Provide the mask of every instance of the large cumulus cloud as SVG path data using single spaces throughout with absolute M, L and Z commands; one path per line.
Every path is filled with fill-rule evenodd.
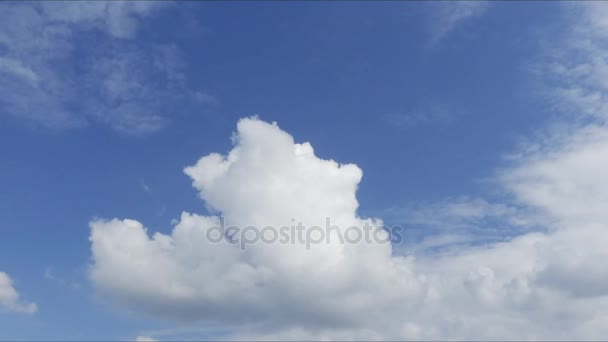
M 228 338 L 327 339 L 603 339 L 608 333 L 608 273 L 603 262 L 608 256 L 608 189 L 605 174 L 608 167 L 608 129 L 605 115 L 607 88 L 601 77 L 607 69 L 605 22 L 600 16 L 608 7 L 587 3 L 565 6 L 576 11 L 576 25 L 550 54 L 541 72 L 549 99 L 562 114 L 560 124 L 541 131 L 512 155 L 508 166 L 499 171 L 496 181 L 510 201 L 494 204 L 476 199 L 427 207 L 424 215 L 411 218 L 426 221 L 430 215 L 434 226 L 455 226 L 478 231 L 534 223 L 535 231 L 523 230 L 507 234 L 506 241 L 459 245 L 436 253 L 419 253 L 415 245 L 400 257 L 388 243 L 316 244 L 309 251 L 301 244 L 255 244 L 243 251 L 228 242 L 212 244 L 205 239 L 206 230 L 218 223 L 219 217 L 184 213 L 170 235 L 148 232 L 141 223 L 131 220 L 98 220 L 91 222 L 92 255 L 91 278 L 99 292 L 125 308 L 159 317 L 194 322 L 211 322 L 228 327 Z M 292 225 L 292 218 L 308 225 L 323 225 L 326 216 L 343 229 L 350 225 L 381 224 L 381 220 L 358 217 L 356 191 L 363 172 L 355 165 L 319 159 L 309 143 L 298 144 L 276 125 L 253 118 L 239 120 L 233 148 L 227 155 L 210 154 L 185 170 L 206 206 L 233 225 Z
M 170 235 L 155 233 L 150 235 L 141 223 L 133 220 L 97 220 L 90 223 L 93 260 L 91 277 L 99 292 L 129 309 L 170 319 L 216 322 L 233 329 L 232 337 L 287 338 L 413 338 L 514 339 L 599 338 L 607 333 L 608 305 L 608 275 L 602 266 L 602 259 L 608 256 L 606 218 L 593 204 L 603 203 L 608 196 L 603 178 L 593 170 L 597 159 L 608 154 L 608 141 L 600 134 L 592 138 L 552 146 L 552 153 L 542 150 L 523 156 L 500 177 L 519 202 L 542 210 L 550 227 L 547 231 L 525 234 L 506 242 L 455 249 L 443 254 L 395 256 L 390 244 L 374 243 L 343 244 L 335 243 L 314 245 L 308 250 L 301 244 L 253 244 L 243 251 L 229 242 L 211 243 L 205 237 L 206 230 L 220 222 L 218 217 L 184 213 Z M 211 154 L 185 169 L 206 205 L 235 225 L 276 226 L 293 224 L 294 219 L 310 226 L 324 224 L 326 216 L 341 228 L 368 223 L 378 226 L 381 220 L 360 218 L 357 214 L 356 190 L 363 173 L 357 166 L 318 158 L 309 143 L 299 144 L 277 126 L 254 118 L 239 120 L 232 150 L 227 155 Z M 594 196 L 590 199 L 580 194 L 583 184 L 591 186 Z M 568 209 L 559 207 L 571 200 Z
M 397 310 L 405 304 L 401 300 L 405 295 L 417 299 L 423 289 L 411 271 L 408 260 L 401 258 L 392 258 L 390 244 L 382 243 L 340 244 L 337 235 L 327 244 L 314 244 L 308 249 L 297 241 L 293 244 L 252 244 L 244 251 L 226 241 L 216 244 L 209 242 L 205 231 L 220 222 L 218 217 L 183 213 L 171 235 L 154 234 L 150 239 L 141 223 L 130 220 L 95 221 L 91 223 L 94 264 L 91 275 L 98 288 L 135 309 L 179 317 L 187 320 L 206 319 L 227 322 L 255 322 L 265 325 L 319 327 L 349 326 L 363 323 L 373 317 L 379 321 L 386 309 Z M 351 164 L 343 165 L 316 157 L 310 144 L 295 144 L 292 137 L 275 125 L 252 118 L 239 121 L 233 150 L 226 156 L 212 154 L 201 159 L 195 165 L 185 169 L 208 206 L 222 213 L 229 225 L 262 227 L 270 225 L 276 227 L 302 222 L 305 227 L 324 226 L 326 217 L 330 217 L 333 224 L 343 230 L 350 226 L 379 225 L 379 221 L 359 218 L 356 214 L 357 204 L 355 193 L 362 174 L 359 168 Z M 380 299 L 377 292 L 385 293 Z

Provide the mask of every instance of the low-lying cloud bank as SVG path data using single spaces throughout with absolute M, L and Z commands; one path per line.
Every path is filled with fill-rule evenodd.
M 594 126 L 551 148 L 520 156 L 513 167 L 501 174 L 502 182 L 520 203 L 542 210 L 551 226 L 546 233 L 529 233 L 506 242 L 452 250 L 449 254 L 394 256 L 390 244 L 367 243 L 351 244 L 316 244 L 307 251 L 304 245 L 254 244 L 244 251 L 225 241 L 213 245 L 205 237 L 206 230 L 218 223 L 218 217 L 184 213 L 170 235 L 155 233 L 150 236 L 142 224 L 133 220 L 97 220 L 90 223 L 93 260 L 91 278 L 99 292 L 131 310 L 170 319 L 186 321 L 213 321 L 234 329 L 234 337 L 250 338 L 421 339 L 598 339 L 608 334 L 608 272 L 602 262 L 608 256 L 605 206 L 608 202 L 608 187 L 600 171 L 608 155 L 608 131 L 602 126 Z M 379 226 L 381 220 L 360 218 L 357 214 L 356 190 L 363 173 L 357 166 L 317 158 L 310 143 L 299 144 L 277 126 L 254 118 L 239 120 L 232 150 L 227 155 L 209 154 L 185 170 L 207 206 L 221 214 L 233 224 L 242 226 L 293 225 L 293 218 L 309 226 L 323 225 L 327 216 L 341 228 L 368 222 Z

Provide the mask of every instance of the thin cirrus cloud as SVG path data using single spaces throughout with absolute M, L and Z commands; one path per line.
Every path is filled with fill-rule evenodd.
M 382 217 L 389 222 L 397 223 L 407 228 L 407 233 L 402 245 L 397 248 L 395 252 L 401 254 L 409 254 L 434 253 L 439 250 L 443 251 L 468 245 L 483 244 L 508 240 L 523 234 L 542 229 L 544 222 L 543 217 L 533 209 L 514 203 L 498 200 L 491 201 L 482 197 L 459 196 L 454 198 L 447 198 L 437 201 L 426 201 L 410 203 L 386 209 L 381 212 Z
M 608 96 L 608 84 L 606 80 L 608 76 L 608 52 L 606 48 L 608 20 L 608 8 L 604 3 L 567 3 L 563 5 L 564 9 L 572 13 L 569 25 L 570 29 L 565 35 L 565 39 L 548 45 L 546 57 L 539 62 L 537 68 L 551 86 L 543 90 L 557 110 L 571 114 L 576 118 L 584 114 L 585 118 L 590 117 L 604 121 L 608 118 L 608 106 L 606 105 Z
M 13 281 L 9 275 L 4 272 L 0 272 L 0 311 L 3 309 L 13 312 L 22 313 L 32 314 L 38 311 L 38 307 L 35 303 L 25 302 L 20 299 L 20 295 L 13 285 Z
M 4 95 L 0 101 L 0 108 L 10 115 L 54 129 L 62 129 L 92 124 L 104 124 L 119 132 L 132 135 L 139 135 L 155 132 L 166 125 L 174 114 L 171 105 L 187 102 L 206 104 L 215 103 L 215 98 L 204 91 L 187 89 L 183 60 L 180 49 L 175 45 L 144 43 L 134 40 L 140 33 L 141 20 L 152 16 L 172 4 L 165 2 L 148 1 L 126 2 L 108 1 L 104 2 L 30 2 L 20 3 L 8 2 L 0 4 L 0 89 Z M 83 39 L 95 43 L 80 44 Z
M 430 45 L 436 45 L 468 21 L 474 20 L 484 14 L 492 3 L 485 1 L 450 1 L 444 2 L 432 3 L 432 10 L 429 19 Z
M 406 112 L 394 112 L 383 116 L 384 121 L 388 124 L 395 127 L 405 129 L 435 125 L 443 125 L 451 123 L 461 114 L 451 106 L 432 104 L 423 108 L 419 108 Z

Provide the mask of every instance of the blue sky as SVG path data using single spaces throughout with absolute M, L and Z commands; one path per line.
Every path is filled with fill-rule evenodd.
M 480 256 L 479 245 L 493 249 L 493 240 L 509 241 L 517 235 L 532 239 L 533 232 L 556 231 L 582 217 L 593 217 L 583 210 L 566 217 L 554 202 L 545 202 L 545 197 L 592 198 L 599 207 L 593 227 L 607 224 L 601 210 L 605 193 L 573 194 L 558 189 L 583 189 L 583 185 L 603 184 L 598 175 L 564 176 L 544 172 L 568 153 L 604 142 L 603 84 L 593 77 L 603 72 L 603 60 L 587 60 L 588 56 L 603 56 L 602 19 L 593 15 L 607 11 L 564 3 L 536 2 L 286 2 L 68 3 L 7 2 L 0 4 L 0 224 L 0 272 L 6 272 L 21 297 L 7 301 L 0 313 L 0 339 L 122 340 L 145 336 L 161 339 L 254 336 L 304 336 L 315 325 L 295 316 L 293 322 L 243 330 L 226 318 L 207 314 L 186 319 L 161 317 L 131 302 L 126 293 L 102 291 L 110 284 L 89 275 L 103 257 L 92 253 L 91 223 L 98 219 L 127 218 L 142 222 L 151 232 L 169 233 L 183 211 L 205 215 L 213 214 L 198 196 L 213 203 L 201 189 L 194 189 L 183 169 L 209 153 L 229 153 L 239 119 L 258 115 L 260 120 L 276 123 L 298 143 L 311 142 L 318 158 L 356 164 L 364 173 L 356 194 L 361 217 L 376 217 L 408 228 L 409 244 L 392 248 L 393 255 L 420 255 L 420 269 L 438 262 L 437 269 L 460 270 L 464 261 L 442 262 L 434 253 L 455 253 L 460 261 Z M 449 336 L 549 337 L 554 320 L 527 335 L 495 335 L 468 325 L 461 330 L 418 321 L 419 331 L 409 326 L 384 338 L 439 338 Z M 327 328 L 326 337 L 365 338 L 372 336 Z M 572 318 L 572 323 L 597 322 L 607 311 L 599 311 L 595 317 Z M 602 150 L 596 152 L 588 169 L 601 169 Z M 37 312 L 18 312 L 19 303 L 37 303 Z M 573 329 L 562 336 L 594 338 Z M 245 136 L 255 129 L 245 125 L 235 134 Z M 437 335 L 406 335 L 413 331 L 442 332 Z M 281 335 L 283 328 L 295 331 L 304 335 Z M 573 303 L 567 295 L 551 303 Z M 566 273 L 555 271 L 547 282 Z M 485 265 L 498 274 L 502 267 Z M 546 189 L 541 187 L 551 181 L 558 183 Z

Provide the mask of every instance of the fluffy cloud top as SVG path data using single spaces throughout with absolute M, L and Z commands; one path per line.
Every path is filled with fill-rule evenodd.
M 19 293 L 13 286 L 13 282 L 9 275 L 3 272 L 0 272 L 0 309 L 4 308 L 10 311 L 24 313 L 35 313 L 38 309 L 36 303 L 21 302 Z
M 194 321 L 211 321 L 232 327 L 237 338 L 315 338 L 458 339 L 598 338 L 608 333 L 608 289 L 602 259 L 608 257 L 606 217 L 584 203 L 588 199 L 561 189 L 578 189 L 582 183 L 592 186 L 598 200 L 608 195 L 602 179 L 594 172 L 569 172 L 581 162 L 589 159 L 587 153 L 603 154 L 606 145 L 584 141 L 571 152 L 558 147 L 554 155 L 530 155 L 505 173 L 505 183 L 522 202 L 543 209 L 555 224 L 548 233 L 529 233 L 506 242 L 454 250 L 447 254 L 394 256 L 390 244 L 362 243 L 352 245 L 335 243 L 314 245 L 309 251 L 299 244 L 255 244 L 243 251 L 228 242 L 213 244 L 206 240 L 205 232 L 219 221 L 218 217 L 184 213 L 170 235 L 155 233 L 151 237 L 141 223 L 131 220 L 91 221 L 92 260 L 91 278 L 99 291 L 129 309 L 162 317 Z M 322 225 L 327 215 L 341 228 L 368 222 L 378 225 L 380 221 L 358 217 L 355 193 L 362 174 L 358 167 L 318 158 L 309 143 L 298 144 L 276 125 L 252 118 L 239 121 L 232 151 L 226 155 L 210 154 L 185 170 L 207 206 L 225 216 L 228 224 L 245 226 L 290 225 L 292 217 L 309 225 Z M 570 198 L 572 213 L 565 213 L 560 205 Z M 570 218 L 587 217 L 576 224 Z M 510 216 L 507 209 L 500 216 Z
M 303 244 L 253 244 L 243 251 L 225 241 L 217 244 L 210 243 L 205 236 L 206 230 L 218 223 L 218 218 L 184 213 L 170 236 L 156 233 L 150 238 L 141 224 L 131 220 L 95 221 L 91 223 L 94 265 L 90 275 L 100 290 L 138 310 L 143 307 L 157 314 L 172 315 L 191 320 L 204 319 L 225 322 L 254 322 L 265 325 L 321 327 L 351 325 L 375 316 L 379 319 L 386 308 L 402 306 L 397 300 L 405 292 L 415 292 L 419 290 L 405 259 L 392 259 L 389 244 L 374 244 L 342 245 L 336 237 L 330 244 L 315 244 L 308 251 Z M 255 119 L 244 119 L 239 122 L 234 149 L 226 156 L 212 154 L 203 158 L 195 165 L 185 169 L 208 206 L 221 212 L 229 225 L 262 227 L 270 225 L 277 227 L 301 222 L 306 226 L 324 226 L 326 217 L 331 217 L 332 223 L 342 229 L 355 225 L 363 226 L 365 221 L 356 215 L 357 202 L 354 194 L 362 174 L 359 168 L 351 164 L 343 165 L 316 157 L 310 144 L 295 144 L 292 137 L 275 125 Z M 382 298 L 375 298 L 376 289 L 378 289 L 386 294 Z M 367 310 L 367 318 L 355 313 Z M 379 223 L 367 219 L 371 225 Z

